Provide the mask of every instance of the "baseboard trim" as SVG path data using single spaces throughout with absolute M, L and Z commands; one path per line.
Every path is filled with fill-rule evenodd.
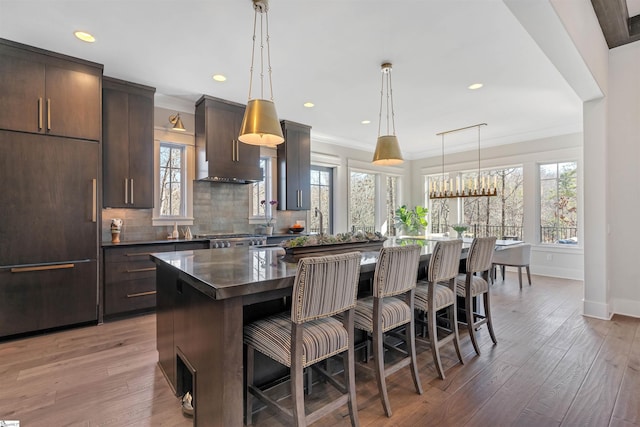
M 599 302 L 584 300 L 583 298 L 583 315 L 588 317 L 592 317 L 605 320 L 610 320 L 613 314 L 609 309 L 609 304 Z
M 616 314 L 640 318 L 640 301 L 627 299 L 616 298 L 612 298 L 611 303 L 612 307 L 612 311 Z

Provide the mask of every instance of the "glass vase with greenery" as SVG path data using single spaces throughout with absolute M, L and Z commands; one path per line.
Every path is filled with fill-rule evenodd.
M 425 229 L 428 224 L 426 217 L 428 210 L 426 207 L 420 206 L 416 206 L 412 209 L 409 209 L 405 204 L 396 209 L 394 219 L 395 221 L 394 226 L 409 235 L 416 235 L 423 234 Z

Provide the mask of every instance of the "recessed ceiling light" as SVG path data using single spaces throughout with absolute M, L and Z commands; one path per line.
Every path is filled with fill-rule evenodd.
M 226 76 L 225 76 L 221 74 L 216 74 L 214 75 L 213 76 L 213 80 L 220 82 L 222 82 L 226 81 Z
M 366 124 L 364 125 L 369 124 L 372 122 L 369 120 L 363 120 L 362 119 L 361 124 Z
M 314 107 L 314 103 L 310 102 L 306 102 L 302 105 L 307 108 L 311 108 Z
M 475 83 L 468 86 L 468 89 L 473 90 L 479 89 L 483 87 L 483 84 L 481 83 Z
M 89 33 L 82 31 L 75 31 L 74 33 L 75 37 L 82 41 L 89 43 L 91 43 L 95 42 L 95 37 Z

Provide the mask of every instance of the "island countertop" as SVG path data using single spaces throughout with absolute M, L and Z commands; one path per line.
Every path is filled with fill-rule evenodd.
M 156 264 L 161 264 L 178 271 L 181 279 L 211 298 L 218 300 L 254 294 L 292 287 L 297 264 L 282 257 L 282 248 L 230 248 L 160 253 L 150 254 Z M 362 252 L 361 273 L 374 272 L 378 251 Z M 421 240 L 421 263 L 427 263 L 436 241 Z M 408 241 L 391 239 L 386 240 L 384 246 L 396 246 Z M 469 246 L 465 243 L 465 250 Z

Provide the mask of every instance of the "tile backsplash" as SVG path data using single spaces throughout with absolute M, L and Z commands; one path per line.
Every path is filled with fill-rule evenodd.
M 190 227 L 192 234 L 205 233 L 252 233 L 259 232 L 259 225 L 249 223 L 249 201 L 251 186 L 234 184 L 193 181 L 193 205 L 194 225 Z M 133 241 L 164 240 L 173 231 L 173 226 L 152 226 L 153 209 L 102 209 L 102 241 L 107 242 L 111 241 L 110 225 L 112 218 L 119 218 L 123 219 L 123 224 L 120 238 L 122 242 Z M 275 211 L 274 217 L 276 222 L 275 233 L 286 233 L 289 226 L 293 224 L 298 220 L 306 220 L 307 211 Z M 186 226 L 178 226 L 182 238 L 182 230 Z

